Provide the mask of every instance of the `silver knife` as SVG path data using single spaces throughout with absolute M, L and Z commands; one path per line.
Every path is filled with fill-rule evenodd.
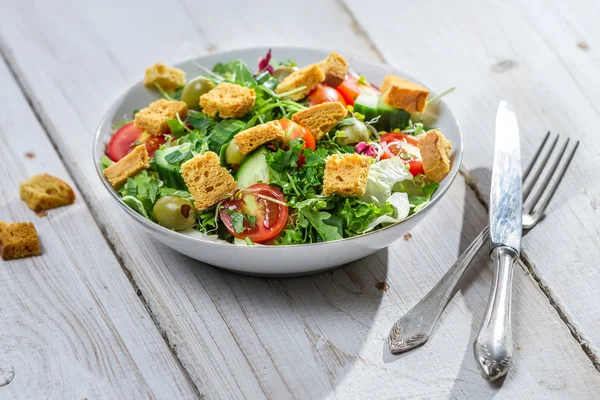
M 485 318 L 474 345 L 475 357 L 485 379 L 494 380 L 506 374 L 510 366 L 512 357 L 511 308 L 512 277 L 515 263 L 520 253 L 522 229 L 522 180 L 519 129 L 515 111 L 503 100 L 499 105 L 496 118 L 495 151 L 490 196 L 490 206 L 489 217 L 491 257 L 494 263 L 494 273 Z

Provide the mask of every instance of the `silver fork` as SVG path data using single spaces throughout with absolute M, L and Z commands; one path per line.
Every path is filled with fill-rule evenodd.
M 440 316 L 449 302 L 461 277 L 480 248 L 489 241 L 489 226 L 486 226 L 448 271 L 426 296 L 392 326 L 388 338 L 389 351 L 396 354 L 409 350 L 422 344 L 427 341 Z M 523 174 L 523 230 L 526 231 L 532 228 L 543 218 L 545 210 L 556 191 L 579 145 L 579 140 L 567 151 L 570 139 L 566 140 L 550 165 L 549 161 L 559 139 L 558 134 L 554 139 L 549 148 L 541 158 L 540 157 L 550 137 L 550 132 L 548 132 Z M 536 191 L 532 194 L 534 188 L 544 170 L 547 170 Z

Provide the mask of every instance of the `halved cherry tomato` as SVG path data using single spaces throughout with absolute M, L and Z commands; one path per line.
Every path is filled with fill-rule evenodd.
M 405 164 L 409 164 L 409 172 L 414 176 L 424 173 L 422 160 L 418 144 L 419 140 L 415 136 L 397 132 L 391 132 L 381 136 L 380 143 L 385 151 L 380 159 L 387 159 L 399 156 Z
M 288 146 L 291 141 L 300 138 L 304 141 L 304 145 L 303 149 L 309 148 L 315 151 L 316 149 L 316 142 L 313 135 L 309 130 L 294 122 L 288 119 L 284 118 L 279 120 L 280 123 L 285 132 L 285 136 L 282 140 L 284 150 Z M 305 161 L 304 157 L 301 153 L 300 155 L 298 163 L 299 166 L 303 165 Z
M 360 84 L 357 76 L 349 74 L 346 78 L 336 89 L 344 98 L 347 105 L 354 105 L 355 100 L 361 93 L 365 92 L 369 93 L 380 94 L 379 90 L 373 86 L 368 84 L 366 85 Z
M 287 202 L 284 195 L 275 187 L 266 184 L 259 183 L 250 186 L 237 192 L 232 199 L 224 201 L 220 213 L 220 217 L 228 231 L 234 236 L 241 239 L 249 238 L 256 243 L 261 243 L 274 238 L 283 230 L 287 223 L 288 217 L 288 205 L 279 204 Z M 237 212 L 246 216 L 255 217 L 253 225 L 249 220 L 253 218 L 244 217 L 243 224 L 243 231 L 237 233 L 233 226 L 232 215 Z M 270 200 L 274 198 L 277 202 Z
M 121 127 L 112 137 L 107 146 L 106 154 L 112 161 L 117 162 L 131 152 L 133 148 L 140 144 L 145 144 L 149 155 L 151 158 L 153 156 L 155 151 L 166 142 L 164 136 L 152 136 L 137 129 L 132 122 Z
M 309 106 L 312 106 L 327 102 L 341 102 L 344 107 L 346 106 L 345 100 L 341 93 L 334 88 L 323 84 L 318 84 L 316 88 L 309 94 Z

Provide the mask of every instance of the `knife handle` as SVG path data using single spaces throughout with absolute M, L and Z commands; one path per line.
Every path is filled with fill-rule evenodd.
M 506 374 L 510 366 L 512 358 L 511 306 L 512 279 L 515 262 L 519 255 L 512 247 L 499 246 L 492 250 L 491 256 L 494 262 L 494 274 L 484 321 L 474 344 L 475 357 L 485 379 L 492 381 Z

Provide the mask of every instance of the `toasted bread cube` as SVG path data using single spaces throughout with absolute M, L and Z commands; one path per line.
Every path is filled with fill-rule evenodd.
M 16 259 L 40 254 L 40 245 L 37 233 L 33 223 L 12 223 L 0 222 L 0 257 L 4 260 Z
M 143 170 L 149 168 L 149 156 L 145 145 L 142 144 L 134 148 L 132 152 L 128 154 L 116 163 L 104 169 L 103 173 L 113 187 L 117 189 L 124 185 L 126 183 L 127 179 L 136 175 Z
M 176 89 L 186 84 L 186 75 L 184 71 L 180 69 L 168 66 L 159 62 L 148 68 L 145 72 L 144 85 L 148 87 L 155 87 L 155 83 L 159 84 L 164 90 L 171 91 Z
M 451 147 L 451 142 L 445 138 L 443 134 L 439 131 L 434 129 L 429 131 L 423 135 L 419 137 L 419 144 L 418 144 L 421 154 L 425 174 L 427 178 L 438 183 L 447 175 L 450 170 L 451 163 L 450 159 Z
M 240 132 L 233 137 L 240 150 L 244 155 L 251 152 L 263 144 L 271 141 L 283 139 L 285 133 L 279 121 L 273 121 L 258 125 Z
M 181 167 L 181 174 L 191 194 L 195 201 L 194 205 L 196 209 L 202 210 L 211 206 L 224 199 L 234 193 L 237 188 L 237 183 L 231 174 L 224 168 L 220 164 L 219 156 L 215 153 L 210 151 L 184 162 Z
M 182 101 L 169 101 L 165 99 L 161 99 L 152 103 L 147 107 L 142 109 L 135 115 L 134 122 L 136 128 L 149 134 L 155 136 L 159 136 L 169 132 L 169 128 L 166 120 L 177 118 L 177 114 L 182 120 L 186 118 L 188 113 L 187 104 Z
M 286 96 L 288 98 L 295 101 L 305 98 L 317 85 L 325 80 L 325 74 L 322 68 L 317 64 L 312 64 L 293 72 L 284 79 L 276 88 L 276 93 L 280 94 L 288 92 L 301 87 L 305 86 L 305 89 Z
M 426 106 L 426 103 L 429 92 L 426 88 L 421 85 L 391 74 L 385 77 L 383 83 L 380 88 L 384 102 L 393 107 L 403 109 L 408 112 L 423 112 Z
M 320 140 L 324 135 L 332 129 L 336 124 L 347 116 L 348 110 L 339 102 L 329 102 L 319 104 L 298 112 L 292 116 L 292 120 L 306 128 L 312 133 L 316 141 Z
M 204 113 L 213 117 L 218 116 L 222 118 L 239 118 L 243 116 L 251 110 L 255 104 L 256 96 L 254 89 L 251 89 L 235 84 L 223 82 L 200 97 L 200 105 Z
M 372 158 L 368 156 L 356 154 L 343 154 L 341 155 L 335 154 L 329 156 L 326 161 L 326 165 L 324 173 L 324 179 L 323 188 L 325 197 L 334 194 L 338 194 L 345 197 L 361 196 L 365 194 L 367 186 L 367 180 Z
M 335 87 L 339 86 L 345 79 L 347 72 L 347 63 L 346 59 L 336 52 L 333 52 L 328 55 L 328 57 L 320 63 L 320 66 L 323 70 L 325 74 L 325 79 L 324 83 L 330 86 Z
M 72 188 L 65 182 L 49 174 L 40 174 L 34 176 L 27 180 L 20 183 L 20 197 L 33 211 L 37 212 L 71 204 L 75 201 L 75 194 Z

